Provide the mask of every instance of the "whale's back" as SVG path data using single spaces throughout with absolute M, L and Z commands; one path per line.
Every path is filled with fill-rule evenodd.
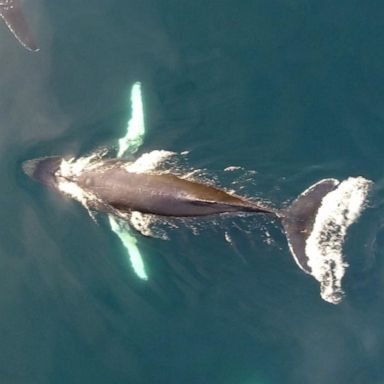
M 101 171 L 97 170 L 83 173 L 77 182 L 83 188 L 97 195 L 100 200 L 116 209 L 124 211 L 138 211 L 144 213 L 150 213 L 165 216 L 179 216 L 183 217 L 194 216 L 201 216 L 213 214 L 235 212 L 269 212 L 269 210 L 249 201 L 212 186 L 180 178 L 171 174 L 159 174 L 137 173 L 128 172 L 123 168 L 118 167 Z

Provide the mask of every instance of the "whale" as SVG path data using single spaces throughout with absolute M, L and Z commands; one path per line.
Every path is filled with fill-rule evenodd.
M 120 160 L 104 161 L 101 167 L 84 172 L 76 178 L 76 185 L 98 197 L 91 203 L 93 209 L 108 213 L 114 210 L 127 213 L 134 211 L 162 216 L 183 217 L 192 217 L 226 213 L 262 213 L 279 216 L 278 211 L 268 208 L 236 195 L 230 194 L 222 189 L 202 183 L 181 178 L 173 174 L 167 173 L 162 174 L 129 172 L 124 167 L 125 162 Z M 57 174 L 63 158 L 57 157 L 50 157 L 42 159 L 26 161 L 23 165 L 24 171 L 34 179 L 45 185 L 56 189 L 61 176 Z
M 305 272 L 311 275 L 312 271 L 306 251 L 306 242 L 312 231 L 316 216 L 324 197 L 336 188 L 339 182 L 335 179 L 324 179 L 309 188 L 296 198 L 287 209 L 279 209 L 271 208 L 247 198 L 228 192 L 221 188 L 201 182 L 187 179 L 171 173 L 141 172 L 130 172 L 127 167 L 128 162 L 120 159 L 104 159 L 93 166 L 86 167 L 79 172 L 68 174 L 62 171 L 62 165 L 65 159 L 59 156 L 54 156 L 29 160 L 25 161 L 22 166 L 25 173 L 36 181 L 50 188 L 62 193 L 64 183 L 70 183 L 80 189 L 88 196 L 92 196 L 87 203 L 87 207 L 92 210 L 124 217 L 131 212 L 137 212 L 165 217 L 198 217 L 214 215 L 233 215 L 264 214 L 281 221 L 292 254 L 297 264 Z
M 23 13 L 20 5 L 19 0 L 0 0 L 0 15 L 4 21 L 8 28 L 20 43 L 23 47 L 30 51 L 35 52 L 39 50 L 31 31 L 29 26 Z
M 197 219 L 204 217 L 228 215 L 246 217 L 253 215 L 265 215 L 275 222 L 280 223 L 287 240 L 289 250 L 299 268 L 316 279 L 320 284 L 320 295 L 326 301 L 333 304 L 339 304 L 344 296 L 342 281 L 348 263 L 344 262 L 343 246 L 349 226 L 357 220 L 364 209 L 373 182 L 361 176 L 351 177 L 341 181 L 334 178 L 323 179 L 308 187 L 290 203 L 279 209 L 245 196 L 241 196 L 210 183 L 193 177 L 195 172 L 181 173 L 166 160 L 168 156 L 177 155 L 166 151 L 154 151 L 143 154 L 132 162 L 127 159 L 108 157 L 109 150 L 100 149 L 87 156 L 72 158 L 58 156 L 44 157 L 23 161 L 22 166 L 25 173 L 32 179 L 66 197 L 74 199 L 83 205 L 94 220 L 97 212 L 106 213 L 110 221 L 112 217 L 118 220 L 122 227 L 131 226 L 144 235 L 149 235 L 137 222 L 138 217 L 146 222 L 158 217 L 160 222 L 169 222 L 170 218 Z

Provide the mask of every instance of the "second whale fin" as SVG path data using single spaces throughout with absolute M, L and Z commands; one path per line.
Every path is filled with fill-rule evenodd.
M 30 30 L 30 29 L 22 11 L 18 0 L 4 0 L 0 2 L 0 16 L 2 17 L 9 29 L 21 44 L 23 46 L 27 49 L 34 52 L 38 51 L 39 49 Z

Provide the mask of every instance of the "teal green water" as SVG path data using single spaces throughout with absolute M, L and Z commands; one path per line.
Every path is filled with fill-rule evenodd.
M 376 1 L 185 1 L 181 0 L 37 1 L 23 4 L 42 51 L 33 55 L 21 48 L 3 25 L 0 29 L 1 71 L 0 120 L 1 124 L 0 201 L 2 220 L 0 231 L 0 383 L 223 384 L 339 384 L 382 383 L 384 379 L 384 177 L 382 148 L 384 140 L 384 4 Z M 148 133 L 141 152 L 153 150 L 189 151 L 189 166 L 209 169 L 224 187 L 232 180 L 221 170 L 234 164 L 257 172 L 252 183 L 246 183 L 244 194 L 267 200 L 276 207 L 285 205 L 310 185 L 325 177 L 363 176 L 376 181 L 368 209 L 349 232 L 345 246 L 346 261 L 351 264 L 344 279 L 345 300 L 335 307 L 319 298 L 319 284 L 296 267 L 278 223 L 261 218 L 245 219 L 226 218 L 215 224 L 205 220 L 197 236 L 186 224 L 170 232 L 170 241 L 139 237 L 139 246 L 145 258 L 149 281 L 140 281 L 131 270 L 120 243 L 101 216 L 97 226 L 82 207 L 34 183 L 21 172 L 20 163 L 29 158 L 58 154 L 83 154 L 101 146 L 114 144 L 122 135 L 130 115 L 128 94 L 134 81 L 142 81 Z M 226 229 L 235 243 L 231 246 L 223 239 Z

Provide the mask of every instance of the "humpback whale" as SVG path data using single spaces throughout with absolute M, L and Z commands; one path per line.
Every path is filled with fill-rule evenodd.
M 0 15 L 3 19 L 9 29 L 21 44 L 23 46 L 27 49 L 31 51 L 38 51 L 39 49 L 36 44 L 27 22 L 24 16 L 22 11 L 18 0 L 0 0 Z
M 343 297 L 341 282 L 347 264 L 343 261 L 342 248 L 347 229 L 358 217 L 363 208 L 371 182 L 362 177 L 350 178 L 341 182 L 331 178 L 321 180 L 300 194 L 287 208 L 281 209 L 272 208 L 206 183 L 182 177 L 176 174 L 151 170 L 135 169 L 128 160 L 91 156 L 67 160 L 59 155 L 25 161 L 22 166 L 25 173 L 33 179 L 44 185 L 81 202 L 90 211 L 100 211 L 128 221 L 134 213 L 150 214 L 162 217 L 199 217 L 213 215 L 226 215 L 263 214 L 280 220 L 287 239 L 289 248 L 298 266 L 306 273 L 311 275 L 320 282 L 322 298 L 337 305 Z
M 338 183 L 336 179 L 325 179 L 297 198 L 287 210 L 279 210 L 263 206 L 248 199 L 229 193 L 222 189 L 202 183 L 181 178 L 169 173 L 137 173 L 127 171 L 125 167 L 127 161 L 115 159 L 106 159 L 95 167 L 91 167 L 75 176 L 70 177 L 61 174 L 60 168 L 63 158 L 55 156 L 25 161 L 23 165 L 24 172 L 37 181 L 53 189 L 59 190 L 61 180 L 73 182 L 84 191 L 92 196 L 88 203 L 88 207 L 92 210 L 121 215 L 134 211 L 168 217 L 195 217 L 222 214 L 240 214 L 244 213 L 265 214 L 281 219 L 293 254 L 300 268 L 306 272 L 312 273 L 305 254 L 305 242 L 311 231 L 317 211 L 324 196 L 335 188 Z

